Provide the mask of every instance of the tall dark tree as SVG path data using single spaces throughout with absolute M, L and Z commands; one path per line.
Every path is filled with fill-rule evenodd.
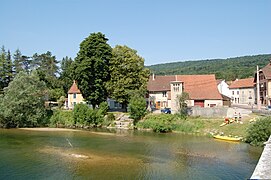
M 59 79 L 62 81 L 63 87 L 65 94 L 67 94 L 68 90 L 72 84 L 73 80 L 72 75 L 72 66 L 73 60 L 70 58 L 66 56 L 66 57 L 62 59 L 61 64 L 61 70 Z
M 112 54 L 112 49 L 107 42 L 108 40 L 103 33 L 97 32 L 99 33 L 93 33 L 88 37 L 80 43 L 80 49 L 75 60 L 73 64 L 73 76 L 75 80 L 77 80 L 78 85 L 80 89 L 85 100 L 95 108 L 97 104 L 98 106 L 102 102 L 106 100 L 107 96 L 107 93 L 105 85 L 110 78 L 109 73 L 109 62 L 111 58 Z
M 13 66 L 12 62 L 11 55 L 10 51 L 8 49 L 6 60 L 6 64 L 5 68 L 7 69 L 5 69 L 6 75 L 6 86 L 8 86 L 8 84 L 12 81 L 13 77 Z
M 57 61 L 55 56 L 52 56 L 51 52 L 47 51 L 48 52 L 38 55 L 40 54 L 35 53 L 32 57 L 30 68 L 33 70 L 37 70 L 41 80 L 45 81 L 46 84 L 48 88 L 54 88 L 59 86 L 57 80 L 57 76 L 59 68 L 57 66 L 59 62 Z
M 6 64 L 6 52 L 4 47 L 3 45 L 1 49 L 0 60 L 0 93 L 2 92 L 4 87 L 6 87 L 6 82 L 5 84 L 6 79 L 6 75 L 5 71 L 6 67 L 5 68 Z
M 40 79 L 45 82 L 48 89 L 48 96 L 49 100 L 53 100 L 54 101 L 58 100 L 61 96 L 65 95 L 61 85 L 61 83 L 57 77 L 59 73 L 58 61 L 57 61 L 55 56 L 53 56 L 51 52 L 47 51 L 46 53 L 40 54 L 35 53 L 32 57 L 32 59 L 30 65 L 30 69 L 32 70 L 36 70 L 38 74 Z
M 14 74 L 17 74 L 21 71 L 23 71 L 22 59 L 22 55 L 19 49 L 17 49 L 13 55 L 14 70 L 12 70 L 16 73 Z
M 137 51 L 130 48 L 126 46 L 121 46 L 117 45 L 113 50 L 113 54 L 112 58 L 110 62 L 110 70 L 111 78 L 109 82 L 108 80 L 107 86 L 108 92 L 109 90 L 110 97 L 119 102 L 122 103 L 125 109 L 129 101 L 131 96 L 135 96 L 133 95 L 139 93 L 143 96 L 146 92 L 146 88 L 149 75 L 149 70 L 144 67 L 144 59 L 137 54 Z

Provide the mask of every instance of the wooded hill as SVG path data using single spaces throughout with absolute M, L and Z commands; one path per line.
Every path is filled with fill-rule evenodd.
M 223 59 L 199 60 L 191 61 L 177 62 L 161 64 L 152 65 L 146 67 L 148 68 L 156 75 L 174 75 L 179 74 L 177 75 L 188 74 L 215 74 L 217 79 L 234 80 L 237 78 L 241 79 L 243 78 L 254 77 L 254 73 L 256 72 L 256 67 L 257 65 L 261 68 L 267 65 L 271 59 L 271 54 L 266 54 L 262 55 L 245 56 L 232 58 Z

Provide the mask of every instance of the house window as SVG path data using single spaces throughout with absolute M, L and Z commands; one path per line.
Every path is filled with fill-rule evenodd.
M 180 84 L 173 84 L 174 87 L 173 88 L 174 92 L 179 92 L 180 88 L 180 86 L 179 88 Z
M 234 95 L 234 91 L 232 91 L 232 95 Z
M 237 95 L 239 95 L 239 91 L 237 91 Z
M 76 99 L 76 93 L 74 93 L 73 96 L 74 99 Z
M 167 97 L 167 92 L 163 92 L 163 97 Z

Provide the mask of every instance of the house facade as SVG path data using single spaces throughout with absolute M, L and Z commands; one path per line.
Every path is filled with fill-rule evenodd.
M 225 80 L 217 80 L 217 86 L 219 93 L 225 96 L 230 97 L 231 97 L 231 92 L 229 88 L 229 86 Z
M 269 106 L 271 105 L 271 59 L 270 61 L 266 66 L 259 70 L 259 77 L 260 95 L 260 101 L 262 105 Z M 256 75 L 255 73 L 254 83 L 256 83 Z
M 84 99 L 75 81 L 74 81 L 68 92 L 68 97 L 65 103 L 66 109 L 73 109 L 75 105 L 81 103 L 85 103 Z M 107 99 L 107 104 L 108 102 L 109 109 L 114 110 L 121 110 L 122 108 L 122 104 L 115 101 L 115 100 L 108 98 Z
M 247 78 L 245 79 L 237 79 L 234 81 L 232 83 L 229 87 L 231 94 L 231 102 L 233 105 L 236 104 L 251 105 L 255 104 L 255 87 L 254 78 Z
M 162 76 L 154 76 L 149 78 L 147 89 L 149 94 L 149 105 L 154 107 L 157 109 L 162 109 L 167 107 L 172 109 L 173 112 L 177 110 L 178 108 L 177 96 L 185 92 L 189 94 L 189 99 L 187 102 L 188 106 L 212 107 L 217 106 L 223 106 L 223 99 L 221 95 L 218 90 L 215 75 L 184 75 Z
M 68 92 L 68 97 L 67 108 L 69 109 L 73 109 L 75 105 L 80 103 L 84 103 L 84 100 L 82 95 L 75 81 L 74 81 L 71 87 Z

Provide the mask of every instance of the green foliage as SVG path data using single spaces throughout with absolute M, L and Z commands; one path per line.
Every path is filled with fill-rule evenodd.
M 150 114 L 145 117 L 143 121 L 138 122 L 137 126 L 138 128 L 151 129 L 155 132 L 169 132 L 173 130 L 180 132 L 191 133 L 195 133 L 200 129 L 204 127 L 204 122 L 201 120 L 197 120 L 193 119 L 193 121 L 190 121 L 185 119 L 181 116 L 177 114 Z
M 256 70 L 257 64 L 261 68 L 265 66 L 269 63 L 271 57 L 270 53 L 265 55 L 261 55 L 247 56 L 231 58 L 223 59 L 202 60 L 194 61 L 189 61 L 169 63 L 147 66 L 151 71 L 157 75 L 161 75 L 192 74 L 215 74 L 217 79 L 235 80 L 236 78 L 243 79 L 241 78 L 253 77 Z
M 125 107 L 129 101 L 131 95 L 136 91 L 141 91 L 146 92 L 146 88 L 149 75 L 149 70 L 144 67 L 144 59 L 137 54 L 137 51 L 130 48 L 126 46 L 117 45 L 112 52 L 112 59 L 110 60 L 110 64 L 109 68 L 111 77 L 107 84 L 107 88 L 109 92 L 110 97 L 120 103 L 124 104 Z
M 107 103 L 104 102 L 100 104 L 99 109 L 94 109 L 90 108 L 87 104 L 77 104 L 74 109 L 73 112 L 73 117 L 76 124 L 81 125 L 91 125 L 98 126 L 102 124 L 104 120 L 104 116 L 106 115 L 108 108 L 108 107 Z
M 6 127 L 21 127 L 34 126 L 38 126 L 41 122 L 44 123 L 43 119 L 45 118 L 46 114 L 44 103 L 45 87 L 44 83 L 40 81 L 36 73 L 35 72 L 29 75 L 23 72 L 20 72 L 5 90 L 4 94 L 1 98 L 0 102 L 1 112 L 0 110 L 1 123 Z
M 48 93 L 49 97 L 49 99 L 53 101 L 57 101 L 61 96 L 66 96 L 66 94 L 65 94 L 63 89 L 61 88 L 55 88 L 53 89 L 49 89 Z
M 53 113 L 53 114 L 50 119 L 50 124 L 53 126 L 57 125 L 57 126 L 61 124 L 62 125 L 68 126 L 72 126 L 76 123 L 74 123 L 73 113 L 72 111 L 60 110 L 55 110 Z
M 266 142 L 271 134 L 271 117 L 266 117 L 258 120 L 248 128 L 247 133 L 248 134 L 246 138 L 246 142 L 250 143 L 251 144 L 256 146 L 260 146 L 263 145 L 264 142 Z
M 137 127 L 140 128 L 151 129 L 155 132 L 169 132 L 173 130 L 173 122 L 174 122 L 176 118 L 174 115 L 168 114 L 160 114 L 158 115 L 149 115 L 144 118 L 144 121 L 141 121 L 137 123 Z
M 90 119 L 89 117 L 93 115 L 92 114 L 88 112 L 90 108 L 89 109 L 88 105 L 84 104 L 76 104 L 73 110 L 73 117 L 76 125 L 77 124 L 85 124 L 89 123 Z
M 182 94 L 177 96 L 178 101 L 179 105 L 179 112 L 182 117 L 182 118 L 186 119 L 188 114 L 187 109 L 187 100 L 189 100 L 189 94 L 185 92 L 182 92 Z
M 138 121 L 139 120 L 144 117 L 147 112 L 146 109 L 146 101 L 144 97 L 136 95 L 135 95 L 130 99 L 128 107 L 128 112 L 130 113 L 130 117 L 134 119 L 134 123 L 135 125 Z
M 105 116 L 107 114 L 109 107 L 108 108 L 108 103 L 106 102 L 102 102 L 99 106 L 98 112 L 99 111 L 101 115 Z
M 105 87 L 106 82 L 110 79 L 109 70 L 109 62 L 111 58 L 112 54 L 112 49 L 109 44 L 107 44 L 108 39 L 105 36 L 105 35 L 99 32 L 100 33 L 93 33 L 83 41 L 80 45 L 80 49 L 74 62 L 72 65 L 73 67 L 73 76 L 76 81 L 81 92 L 85 100 L 95 108 L 99 104 L 104 101 L 106 101 L 107 95 L 107 91 Z
M 2 46 L 0 54 L 0 93 L 2 93 L 4 87 L 7 87 L 9 83 L 10 83 L 13 78 L 13 72 L 12 67 L 13 67 L 11 58 L 10 51 L 6 52 L 4 46 Z
M 69 89 L 73 82 L 72 73 L 72 65 L 73 61 L 70 57 L 69 59 L 66 55 L 66 57 L 62 59 L 61 64 L 61 71 L 59 79 L 61 80 L 62 86 L 65 94 L 67 94 Z

